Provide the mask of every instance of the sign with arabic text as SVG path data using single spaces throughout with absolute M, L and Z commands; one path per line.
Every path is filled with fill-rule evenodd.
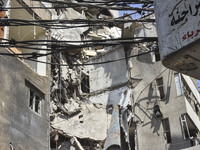
M 156 22 L 158 33 L 160 51 L 162 59 L 166 57 L 170 54 L 177 51 L 186 46 L 200 39 L 200 0 L 155 0 L 155 6 Z

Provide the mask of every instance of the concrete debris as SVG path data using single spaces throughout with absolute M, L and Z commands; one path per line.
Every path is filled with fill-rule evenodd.
M 51 36 L 56 39 L 60 41 L 71 41 L 69 40 L 81 41 L 81 36 L 79 36 L 89 29 L 88 27 L 80 27 L 82 28 L 77 28 L 61 29 L 52 29 L 51 32 Z M 67 8 L 66 11 L 62 11 L 64 12 L 60 15 L 59 16 L 55 15 L 54 14 L 53 19 L 61 19 L 65 20 L 80 19 L 86 19 L 85 15 L 84 14 L 80 14 L 80 13 L 71 8 Z M 76 26 L 78 25 L 72 24 L 65 24 L 63 25 L 70 26 Z M 78 45 L 81 43 L 74 43 Z M 75 44 L 73 43 L 68 43 L 71 44 Z
M 65 115 L 59 114 L 55 114 L 55 118 L 54 119 L 51 123 L 53 128 L 61 130 L 67 135 L 71 137 L 75 136 L 80 138 L 83 139 L 90 139 L 98 141 L 102 141 L 106 138 L 107 134 L 107 130 L 110 123 L 111 116 L 112 115 L 107 112 L 107 110 L 106 106 L 101 105 L 97 104 L 82 103 L 81 105 L 81 109 L 79 113 L 70 117 L 71 116 L 66 117 Z
M 65 102 L 64 107 L 66 110 L 68 115 L 71 115 L 77 112 L 81 111 L 82 108 L 81 108 L 80 104 L 75 101 L 71 101 L 71 103 L 66 103 Z
M 81 64 L 89 59 L 89 58 L 96 57 L 101 53 L 105 53 L 111 49 L 109 46 L 96 46 L 88 48 L 81 48 L 52 55 L 52 63 L 62 64 L 61 66 L 55 65 L 51 65 L 51 74 L 52 78 L 51 87 L 51 111 L 50 117 L 52 130 L 50 135 L 55 136 L 54 132 L 59 133 L 58 137 L 51 141 L 51 149 L 66 150 L 102 150 L 106 138 L 110 136 L 107 132 L 110 124 L 112 113 L 117 113 L 116 110 L 113 112 L 113 106 L 106 103 L 104 104 L 99 104 L 99 102 L 92 102 L 89 100 L 90 86 L 89 82 L 90 80 L 90 73 L 86 67 L 82 66 L 77 66 L 74 64 Z M 88 26 L 88 27 L 61 29 L 51 29 L 51 37 L 56 40 L 61 41 L 80 41 L 79 43 L 68 42 L 67 44 L 77 44 L 75 45 L 85 44 L 81 41 L 88 40 L 96 40 L 117 38 L 121 38 L 121 29 L 115 26 L 111 27 L 102 26 L 98 27 Z M 65 20 L 98 18 L 105 19 L 109 19 L 113 17 L 110 11 L 104 9 L 100 10 L 95 8 L 93 9 L 87 9 L 83 7 L 75 7 L 77 8 L 58 9 L 53 14 L 53 19 L 65 19 Z M 130 99 L 130 92 L 126 89 L 120 96 L 117 103 L 125 107 Z M 119 107 L 118 109 L 118 121 L 117 125 L 120 129 L 119 116 Z M 77 26 L 74 24 L 62 24 L 68 26 Z
M 96 53 L 98 52 L 85 50 L 83 51 L 84 55 L 91 56 L 96 56 L 98 54 Z

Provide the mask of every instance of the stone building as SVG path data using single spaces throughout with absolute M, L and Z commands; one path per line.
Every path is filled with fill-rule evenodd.
M 33 61 L 27 60 L 27 55 L 22 55 L 25 53 L 30 53 L 30 58 L 37 51 L 26 48 L 19 48 L 15 42 L 19 41 L 37 39 L 46 39 L 48 38 L 45 33 L 46 31 L 42 28 L 31 26 L 7 26 L 1 28 L 1 46 L 0 51 L 2 55 L 0 57 L 0 73 L 1 71 L 0 82 L 1 89 L 0 96 L 0 135 L 1 133 L 0 142 L 0 149 L 3 150 L 13 149 L 24 150 L 48 150 L 50 145 L 49 143 L 50 139 L 49 134 L 50 125 L 49 120 L 49 103 L 50 97 L 49 93 L 50 81 L 49 79 L 50 75 L 50 66 Z M 3 7 L 27 7 L 27 9 L 21 9 L 2 11 L 0 13 L 2 18 L 17 19 L 33 19 L 33 15 L 37 19 L 49 19 L 51 15 L 49 11 L 41 11 L 28 9 L 28 7 L 32 2 L 25 0 L 2 0 Z M 50 61 L 50 58 L 46 57 L 41 57 L 35 60 Z M 10 46 L 6 46 L 9 42 Z

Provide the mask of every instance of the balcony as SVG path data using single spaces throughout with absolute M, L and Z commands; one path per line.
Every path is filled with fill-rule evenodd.
M 185 75 L 182 75 L 182 80 L 184 95 L 186 111 L 186 114 L 181 115 L 181 121 L 185 138 L 185 139 L 189 139 L 191 141 L 191 145 L 195 145 L 199 142 L 196 137 L 199 136 L 200 126 L 200 96 L 198 91 L 193 82 L 191 78 Z

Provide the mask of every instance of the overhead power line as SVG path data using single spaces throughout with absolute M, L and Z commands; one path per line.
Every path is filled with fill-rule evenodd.
M 85 48 L 89 47 L 102 46 L 112 46 L 128 44 L 136 44 L 144 42 L 152 42 L 157 41 L 157 37 L 137 37 L 133 38 L 125 38 L 111 39 L 93 40 L 74 41 L 65 41 L 47 40 L 37 40 L 21 41 L 17 41 L 14 39 L 9 40 L 7 39 L 0 38 L 3 42 L 0 43 L 0 47 L 12 47 L 30 49 L 35 50 L 39 50 L 48 51 L 56 53 L 62 51 L 71 51 L 75 49 Z M 48 48 L 40 48 L 37 46 L 45 46 Z M 78 45 L 72 44 L 73 43 L 78 43 Z
M 150 51 L 149 51 L 135 55 L 130 56 L 117 59 L 105 61 L 103 62 L 91 63 L 75 64 L 72 65 L 68 64 L 67 64 L 51 63 L 37 60 L 35 59 L 23 57 L 20 57 L 20 54 L 11 55 L 7 53 L 0 53 L 0 55 L 5 55 L 10 56 L 17 57 L 21 59 L 24 59 L 36 62 L 41 63 L 52 65 L 65 66 L 87 66 L 94 65 L 105 64 L 114 62 L 124 60 L 130 58 L 138 57 L 144 55 L 148 54 L 149 53 L 154 52 L 154 50 Z
M 145 2 L 144 1 L 138 2 L 127 2 L 123 1 L 113 2 L 115 1 L 111 2 L 101 2 L 91 1 L 87 3 L 94 3 L 107 6 L 113 6 L 113 5 L 117 6 L 121 6 L 120 9 L 121 10 L 124 6 L 125 8 L 124 7 L 125 11 L 124 9 L 125 12 L 127 8 L 129 11 L 131 7 L 131 10 L 148 11 L 153 11 L 153 9 L 146 9 L 144 6 L 143 8 L 137 7 L 133 7 L 129 6 L 130 4 L 134 5 L 135 4 L 153 4 L 153 1 Z M 16 7 L 8 7 L 0 8 L 0 11 L 5 11 L 11 9 L 58 9 L 69 8 L 73 7 L 68 4 L 62 5 L 56 4 L 56 2 L 50 2 L 54 4 L 54 6 L 29 6 L 25 5 L 21 7 L 20 6 Z M 78 3 L 72 3 L 70 4 L 75 4 L 75 5 Z M 97 5 L 93 5 L 91 6 L 95 6 Z M 98 8 L 98 5 L 97 6 Z
M 104 26 L 113 27 L 118 24 L 134 22 L 155 22 L 155 19 L 111 19 L 107 20 L 101 19 L 76 19 L 70 20 L 66 19 L 58 20 L 32 20 L 14 19 L 10 19 L 0 18 L 0 26 L 38 26 L 46 28 L 55 29 L 60 29 L 74 28 L 92 26 Z M 76 26 L 75 24 L 79 25 L 81 26 Z
M 149 11 L 153 12 L 155 10 L 152 8 L 145 8 L 133 7 L 127 6 L 129 5 L 120 7 L 108 6 L 96 5 L 89 3 L 91 2 L 85 3 L 87 2 L 82 3 L 84 2 L 73 3 L 75 2 L 60 1 L 48 0 L 31 0 L 33 1 L 37 1 L 50 3 L 58 5 L 63 5 L 63 8 L 65 4 L 67 8 L 68 7 L 80 7 L 95 8 L 103 9 L 118 10 L 124 10 L 122 11 L 129 10 L 136 10 L 145 11 Z

